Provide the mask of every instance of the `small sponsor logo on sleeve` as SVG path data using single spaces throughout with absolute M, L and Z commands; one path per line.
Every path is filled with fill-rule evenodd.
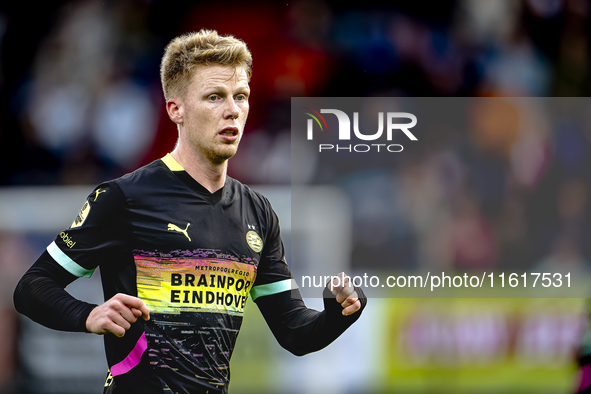
M 68 233 L 62 232 L 59 235 L 67 246 L 71 249 L 76 243 L 69 235 Z

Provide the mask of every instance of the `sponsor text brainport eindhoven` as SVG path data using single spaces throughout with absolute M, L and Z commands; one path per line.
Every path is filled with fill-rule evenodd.
M 409 130 L 417 124 L 417 119 L 415 115 L 405 112 L 387 112 L 385 116 L 383 112 L 378 112 L 378 131 L 372 134 L 366 134 L 361 132 L 359 126 L 359 112 L 353 112 L 353 128 L 349 117 L 345 112 L 337 109 L 321 109 L 320 112 L 305 107 L 309 112 L 304 112 L 311 117 L 307 121 L 307 140 L 314 140 L 314 127 L 318 127 L 321 131 L 328 130 L 328 126 L 325 119 L 321 114 L 332 114 L 336 116 L 338 123 L 338 144 L 320 143 L 317 150 L 321 153 L 330 151 L 335 152 L 365 153 L 370 152 L 375 152 L 379 153 L 384 152 L 396 153 L 404 151 L 403 145 L 391 143 L 395 131 L 401 131 L 410 141 L 418 141 L 417 137 Z M 351 127 L 353 129 L 353 133 L 358 140 L 366 141 L 369 143 L 349 144 L 345 143 L 350 141 L 352 136 Z M 379 143 L 385 141 L 382 137 L 384 130 L 384 117 L 386 120 L 386 143 Z M 410 122 L 398 123 L 405 119 L 410 120 Z M 315 121 L 318 126 L 313 126 Z
M 550 288 L 571 287 L 571 273 L 538 273 L 534 272 L 524 273 L 501 273 L 497 274 L 484 272 L 481 276 L 464 274 L 460 275 L 446 275 L 444 272 L 432 275 L 430 271 L 425 275 L 392 275 L 387 277 L 383 283 L 378 276 L 365 274 L 351 277 L 345 275 L 344 280 L 358 287 L 375 288 L 392 288 L 396 287 L 405 288 L 428 288 L 432 292 L 438 289 L 451 288 L 480 288 L 484 285 L 489 287 L 534 288 L 539 287 Z M 328 283 L 331 290 L 342 285 L 341 278 L 336 276 L 302 276 L 302 287 L 318 288 L 325 287 Z

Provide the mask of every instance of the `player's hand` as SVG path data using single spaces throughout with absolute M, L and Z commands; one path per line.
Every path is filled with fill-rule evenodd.
M 329 289 L 336 296 L 336 300 L 343 308 L 342 314 L 346 316 L 357 312 L 361 307 L 361 303 L 358 298 L 358 296 L 351 282 L 350 277 L 346 276 L 343 271 L 330 281 Z
M 101 334 L 112 333 L 121 338 L 131 326 L 131 324 L 137 321 L 138 317 L 142 316 L 145 320 L 149 320 L 149 311 L 146 305 L 141 299 L 125 294 L 119 293 L 101 305 L 93 309 L 89 315 L 86 322 L 86 327 L 89 332 L 97 334 Z

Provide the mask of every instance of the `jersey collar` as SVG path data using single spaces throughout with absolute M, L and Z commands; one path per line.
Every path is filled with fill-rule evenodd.
M 190 176 L 178 162 L 173 157 L 170 153 L 169 153 L 160 160 L 168 167 L 171 172 L 174 172 L 178 179 L 195 192 L 207 200 L 210 204 L 215 205 L 223 198 L 225 187 L 229 179 L 227 179 L 222 188 L 213 193 L 211 193 L 202 185 Z
M 168 154 L 161 159 L 168 168 L 172 171 L 184 171 L 184 169 L 173 157 L 169 152 Z

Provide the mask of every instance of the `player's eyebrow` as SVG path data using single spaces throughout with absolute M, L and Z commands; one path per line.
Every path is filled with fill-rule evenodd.
M 222 85 L 214 85 L 210 86 L 206 86 L 204 90 L 209 94 L 216 92 L 224 92 L 229 91 L 231 90 L 227 87 Z M 239 93 L 249 93 L 250 89 L 248 85 L 244 85 L 246 86 L 238 86 L 235 91 Z
M 206 86 L 205 89 L 207 91 L 223 91 L 228 89 L 222 85 L 212 85 L 210 86 Z

